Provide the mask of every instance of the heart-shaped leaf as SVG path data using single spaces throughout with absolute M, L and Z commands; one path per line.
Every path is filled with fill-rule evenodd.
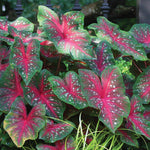
M 44 7 L 46 9 L 42 10 L 43 6 L 41 7 L 39 7 L 39 15 L 38 13 L 40 24 L 42 20 L 44 22 L 42 23 L 46 34 L 50 41 L 52 41 L 57 49 L 59 53 L 72 55 L 74 59 L 92 59 L 93 57 L 93 53 L 90 48 L 89 41 L 89 33 L 83 30 L 75 30 L 76 27 L 77 29 L 77 25 L 73 23 L 77 21 L 72 20 L 75 18 L 75 19 L 77 18 L 67 14 L 62 16 L 62 20 L 60 21 L 54 11 Z
M 89 106 L 100 110 L 99 120 L 100 119 L 113 133 L 120 126 L 123 120 L 123 117 L 127 117 L 129 113 L 130 109 L 130 104 L 128 99 L 125 95 L 125 89 L 120 71 L 117 67 L 113 66 L 109 67 L 107 67 L 102 73 L 101 78 L 101 82 L 98 77 L 98 76 L 91 71 L 89 70 L 83 69 L 79 70 L 79 73 L 82 84 L 83 92 L 88 102 Z
M 143 118 L 145 117 L 142 114 L 142 110 L 143 112 L 144 108 L 141 104 L 141 101 L 139 97 L 137 96 L 133 96 L 131 100 L 131 106 L 130 113 L 127 119 L 131 122 L 134 129 L 137 133 L 145 136 L 149 139 L 150 139 L 150 126 L 147 120 Z
M 150 25 L 146 24 L 135 24 L 135 26 L 134 24 L 130 30 L 130 33 L 133 35 L 136 40 L 144 45 L 144 47 L 149 48 L 150 48 Z
M 23 98 L 23 90 L 20 83 L 21 82 L 21 78 L 18 73 L 16 69 L 15 69 L 10 66 L 9 66 L 4 73 L 3 73 L 1 78 L 0 79 L 0 110 L 5 111 L 3 112 L 7 112 L 9 111 L 12 104 L 18 96 L 22 96 Z
M 15 102 L 13 104 L 10 111 L 6 117 L 5 116 L 4 124 L 4 128 L 8 133 L 11 138 L 18 148 L 23 146 L 25 141 L 29 139 L 34 140 L 38 137 L 38 133 L 41 128 L 45 125 L 44 117 L 45 113 L 45 107 L 42 105 L 37 105 L 34 107 L 32 109 L 28 115 L 27 116 L 27 111 L 22 98 L 17 98 Z
M 73 105 L 74 107 L 78 109 L 82 109 L 88 106 L 87 102 L 82 93 L 78 75 L 75 72 L 71 71 L 69 72 L 67 72 L 65 76 L 64 80 L 59 77 L 55 76 L 50 77 L 49 80 L 52 85 L 52 88 L 54 92 L 60 99 L 66 103 Z
M 19 70 L 19 73 L 23 79 L 26 84 L 27 85 L 28 85 L 31 79 L 35 74 L 36 72 L 40 72 L 40 71 L 42 67 L 42 62 L 39 57 L 40 47 L 39 42 L 36 40 L 32 40 L 28 45 L 26 49 L 21 39 L 17 37 L 15 38 L 15 42 L 12 47 L 10 63 L 15 65 Z
M 150 67 L 147 67 L 144 71 L 144 72 L 139 75 L 133 87 L 133 91 L 135 95 L 138 95 L 141 99 L 142 101 L 141 102 L 145 104 L 148 104 L 150 101 Z
M 100 39 L 101 40 L 105 40 L 109 42 L 114 49 L 116 49 L 125 55 L 130 55 L 134 57 L 135 59 L 140 60 L 147 60 L 147 57 L 144 50 L 132 36 L 127 32 L 121 31 L 119 28 L 119 26 L 113 23 L 112 23 L 105 18 L 103 17 L 98 17 L 97 20 L 98 24 L 95 23 L 90 25 L 89 27 L 90 29 L 94 29 L 97 35 Z
M 23 86 L 24 88 L 24 94 L 26 99 L 29 104 L 34 106 L 38 104 L 44 104 L 46 109 L 46 114 L 49 116 L 57 118 L 63 118 L 63 113 L 65 109 L 65 107 L 64 105 L 57 97 L 53 92 L 50 84 L 48 80 L 48 79 L 52 74 L 47 70 L 43 70 L 39 73 L 41 74 L 36 74 L 33 78 L 28 86 Z
M 123 130 L 124 129 L 119 129 L 117 130 L 120 136 L 120 138 L 122 142 L 132 146 L 139 147 L 139 144 L 136 137 L 133 133 L 134 132 L 129 131 L 125 129 Z
M 39 136 L 39 138 L 44 140 L 44 141 L 49 143 L 53 143 L 64 138 L 71 133 L 74 128 L 74 124 L 68 121 L 67 121 L 60 123 L 54 123 L 54 121 L 52 120 L 47 120 L 46 127 L 41 130 Z
M 101 42 L 97 45 L 96 52 L 97 59 L 95 60 L 88 60 L 86 61 L 90 68 L 98 75 L 100 75 L 103 70 L 108 66 L 116 64 L 115 63 L 114 58 L 112 53 L 111 50 L 110 44 L 107 42 L 101 41 L 103 42 Z

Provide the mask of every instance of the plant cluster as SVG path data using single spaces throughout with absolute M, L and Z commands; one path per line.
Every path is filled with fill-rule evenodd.
M 119 29 L 119 26 L 109 21 L 103 17 L 97 17 L 97 23 L 90 24 L 86 30 L 84 27 L 84 15 L 80 12 L 70 11 L 59 17 L 53 10 L 41 5 L 39 6 L 37 19 L 40 24 L 35 33 L 34 25 L 24 17 L 20 17 L 16 20 L 10 23 L 6 18 L 0 17 L 0 107 L 1 122 L 0 135 L 1 147 L 6 150 L 5 146 L 22 148 L 26 145 L 34 145 L 37 150 L 74 150 L 78 145 L 78 149 L 85 149 L 96 140 L 96 137 L 101 139 L 103 146 L 99 143 L 86 149 L 104 149 L 108 146 L 115 150 L 117 145 L 108 142 L 112 140 L 116 143 L 115 137 L 120 138 L 121 143 L 128 147 L 139 147 L 139 139 L 141 138 L 145 141 L 150 140 L 150 68 L 149 63 L 150 41 L 150 25 L 144 24 L 136 24 L 127 32 Z M 92 131 L 89 127 L 88 122 L 84 126 L 82 131 L 82 122 L 80 117 L 78 132 L 77 136 L 75 136 L 76 131 L 77 119 L 81 111 L 86 118 L 85 122 L 91 118 L 99 122 L 95 127 L 95 138 Z M 81 136 L 84 137 L 85 142 L 80 148 L 79 143 L 79 129 L 81 132 Z M 104 131 L 101 136 L 101 131 Z M 89 136 L 88 132 L 92 133 Z

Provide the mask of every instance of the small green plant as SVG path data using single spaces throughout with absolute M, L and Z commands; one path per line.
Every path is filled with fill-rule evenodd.
M 150 39 L 150 26 L 146 24 L 137 24 L 133 26 L 129 32 L 120 30 L 119 26 L 109 21 L 103 17 L 97 17 L 97 23 L 89 25 L 87 31 L 84 27 L 84 15 L 80 12 L 72 11 L 59 16 L 52 10 L 44 6 L 39 6 L 37 19 L 39 23 L 37 31 L 33 33 L 34 25 L 24 17 L 20 17 L 16 20 L 10 23 L 6 18 L 0 17 L 0 77 L 0 114 L 1 124 L 0 133 L 1 135 L 0 140 L 2 149 L 21 149 L 54 150 L 81 150 L 103 150 L 136 149 L 148 149 L 150 134 L 150 111 L 149 107 L 150 99 L 150 69 L 149 65 Z M 85 114 L 82 121 L 80 113 Z M 141 137 L 143 142 L 141 147 Z

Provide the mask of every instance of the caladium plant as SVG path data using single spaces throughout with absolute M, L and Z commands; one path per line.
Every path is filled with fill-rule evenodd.
M 135 24 L 128 32 L 120 30 L 119 26 L 115 24 L 103 17 L 98 17 L 97 22 L 84 28 L 84 17 L 83 13 L 76 11 L 68 12 L 59 16 L 52 10 L 44 6 L 39 6 L 37 19 L 39 23 L 38 27 L 34 29 L 34 24 L 22 16 L 11 22 L 4 17 L 0 17 L 0 108 L 0 132 L 5 133 L 11 143 L 11 148 L 16 149 L 21 148 L 44 150 L 71 150 L 76 149 L 77 145 L 81 149 L 92 145 L 95 140 L 85 143 L 81 147 L 76 141 L 79 134 L 75 127 L 78 123 L 79 112 L 83 112 L 84 121 L 92 124 L 92 128 L 96 126 L 96 132 L 101 132 L 105 129 L 112 134 L 120 137 L 120 141 L 125 145 L 123 148 L 128 149 L 133 146 L 141 148 L 139 142 L 141 138 L 149 142 L 150 136 L 150 73 L 149 50 L 150 44 L 149 40 L 150 28 L 148 24 Z M 4 150 L 4 145 L 0 138 L 0 146 Z M 99 126 L 94 123 L 95 120 L 100 122 Z M 116 145 L 110 144 L 112 148 L 116 149 Z M 107 136 L 103 139 L 108 141 Z M 31 148 L 27 147 L 31 144 Z

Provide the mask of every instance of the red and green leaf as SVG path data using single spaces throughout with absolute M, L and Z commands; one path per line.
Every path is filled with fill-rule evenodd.
M 97 35 L 100 39 L 101 40 L 105 40 L 109 42 L 114 49 L 116 49 L 125 55 L 130 55 L 134 57 L 135 59 L 140 60 L 147 60 L 147 57 L 144 50 L 132 36 L 127 32 L 121 31 L 119 28 L 119 26 L 113 23 L 112 23 L 105 18 L 103 17 L 98 17 L 97 22 L 99 23 L 97 24 L 95 23 L 90 25 L 89 27 L 90 29 L 94 29 Z
M 32 34 L 32 32 L 28 31 L 23 31 L 25 30 L 21 31 L 18 30 L 12 26 L 10 26 L 9 25 L 8 30 L 11 36 L 12 35 L 14 37 L 18 37 L 24 42 L 22 43 L 27 43 L 27 44 L 33 40 L 34 39 L 36 39 L 40 41 L 43 41 L 44 39 L 36 34 Z M 10 41 L 12 43 L 14 39 L 8 38 L 7 36 L 8 39 L 7 39 L 3 37 L 2 39 L 9 43 L 9 39 Z
M 38 19 L 40 23 L 42 22 L 45 32 L 50 41 L 52 41 L 57 49 L 59 53 L 72 55 L 74 59 L 92 59 L 93 57 L 93 53 L 90 48 L 89 43 L 89 33 L 83 30 L 76 30 L 74 29 L 78 26 L 77 25 L 73 23 L 77 21 L 74 21 L 73 19 L 77 20 L 78 17 L 76 17 L 67 13 L 68 14 L 61 16 L 62 20 L 60 21 L 54 11 L 44 7 L 46 9 L 42 10 L 43 6 L 38 8 L 40 9 L 39 10 Z
M 132 133 L 134 132 L 129 131 L 126 129 L 122 130 L 124 129 L 118 129 L 117 132 L 118 134 L 119 132 L 120 138 L 122 142 L 132 146 L 139 147 L 139 142 L 138 144 L 137 137 Z
M 43 105 L 37 105 L 34 107 L 32 109 L 28 115 L 27 114 L 26 106 L 25 106 L 22 98 L 17 98 L 15 102 L 13 104 L 10 111 L 5 118 L 4 123 L 4 128 L 8 133 L 12 140 L 18 148 L 23 146 L 25 141 L 29 139 L 34 140 L 38 137 L 38 133 L 40 129 L 44 127 L 45 123 L 44 119 L 43 119 L 45 114 L 45 110 Z
M 131 106 L 130 113 L 127 119 L 131 122 L 134 129 L 137 133 L 145 136 L 149 139 L 150 139 L 150 127 L 149 123 L 146 119 L 145 120 L 143 115 L 142 112 L 144 109 L 145 108 L 141 105 L 141 101 L 139 97 L 137 96 L 133 96 L 131 100 Z
M 112 53 L 111 50 L 110 44 L 107 42 L 100 42 L 100 44 L 98 44 L 96 51 L 96 55 L 97 57 L 96 58 L 98 59 L 94 60 L 88 60 L 86 61 L 89 67 L 98 75 L 100 75 L 103 70 L 108 66 L 116 64 L 115 63 L 114 58 Z
M 130 30 L 130 32 L 138 42 L 143 44 L 145 46 L 143 47 L 150 48 L 150 25 L 146 24 L 135 24 L 135 26 L 134 24 Z
M 69 72 L 67 72 L 65 76 L 64 80 L 59 77 L 55 76 L 50 77 L 49 80 L 52 85 L 52 88 L 54 92 L 58 97 L 59 98 L 66 103 L 73 105 L 74 107 L 78 109 L 82 109 L 88 106 L 87 102 L 85 98 L 82 93 L 78 75 L 75 72 L 71 71 Z
M 18 30 L 19 31 L 28 31 L 33 32 L 34 28 L 34 24 L 32 23 L 27 19 L 23 17 L 20 17 L 18 18 L 14 21 L 10 23 L 10 26 L 12 26 Z
M 148 104 L 150 101 L 150 67 L 147 67 L 138 77 L 133 87 L 133 90 L 134 94 L 138 95 L 141 99 L 141 102 L 145 104 Z
M 21 82 L 21 78 L 18 73 L 16 69 L 12 68 L 9 66 L 6 70 L 2 75 L 1 79 L 0 80 L 0 110 L 6 112 L 8 112 L 10 110 L 11 106 L 17 97 L 19 96 L 23 97 L 23 90 L 20 83 Z
M 47 122 L 45 128 L 44 128 L 40 131 L 39 138 L 44 140 L 45 142 L 52 143 L 56 142 L 56 141 L 64 139 L 65 137 L 71 133 L 74 128 L 74 124 L 68 121 L 58 123 L 54 123 L 54 121 L 52 120 L 47 120 Z
M 6 69 L 9 65 L 8 58 L 10 52 L 6 46 L 2 45 L 0 45 L 0 78 L 1 76 L 1 75 Z M 2 62 L 5 60 L 5 63 Z
M 0 17 L 0 35 L 3 36 L 7 36 L 8 34 L 8 29 L 9 21 L 8 23 L 7 18 L 3 17 Z
M 120 70 L 117 67 L 113 66 L 112 67 L 108 67 L 102 72 L 101 77 L 101 82 L 97 75 L 92 72 L 92 71 L 84 69 L 79 70 L 79 73 L 82 84 L 83 92 L 88 102 L 89 106 L 100 110 L 99 118 L 113 133 L 120 126 L 123 120 L 123 117 L 127 117 L 129 113 L 130 109 L 130 104 L 128 99 L 125 95 L 125 88 L 123 82 L 123 81 Z
M 52 74 L 47 70 L 42 70 L 38 75 L 36 74 L 31 81 L 29 85 L 24 87 L 24 94 L 26 99 L 29 104 L 34 106 L 38 104 L 44 104 L 46 109 L 46 114 L 51 117 L 60 118 L 62 119 L 63 117 L 63 113 L 65 109 L 65 107 L 64 105 L 57 97 L 53 92 L 50 84 L 48 80 L 48 79 Z
M 21 39 L 17 37 L 16 36 L 15 42 L 12 47 L 12 49 L 10 63 L 13 64 L 19 69 L 19 73 L 26 84 L 27 85 L 28 85 L 30 81 L 35 74 L 36 72 L 40 72 L 40 71 L 42 67 L 42 62 L 39 57 L 40 47 L 39 42 L 36 40 L 32 40 L 28 45 L 26 49 Z
M 36 146 L 37 150 L 74 150 L 75 149 L 75 145 L 74 140 L 72 137 L 68 137 L 70 138 L 66 140 L 65 138 L 65 140 L 57 141 L 55 144 L 55 146 L 53 146 L 45 144 L 39 144 Z

